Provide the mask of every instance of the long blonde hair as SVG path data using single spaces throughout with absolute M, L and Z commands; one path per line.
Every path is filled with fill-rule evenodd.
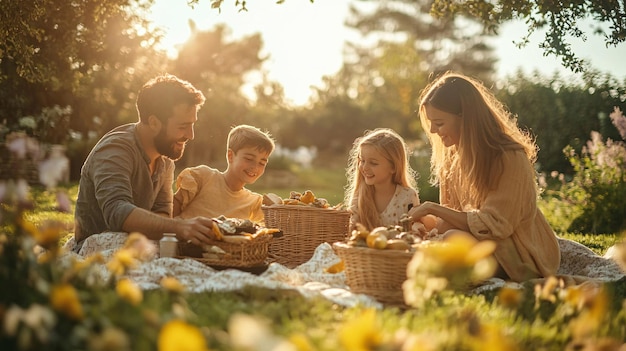
M 349 154 L 348 166 L 346 170 L 346 176 L 348 181 L 345 191 L 344 202 L 348 205 L 352 204 L 356 197 L 357 202 L 359 221 L 368 228 L 373 228 L 381 225 L 380 216 L 376 208 L 374 198 L 374 186 L 366 184 L 363 176 L 359 170 L 359 162 L 362 145 L 368 145 L 372 146 L 392 164 L 395 171 L 392 181 L 395 184 L 416 189 L 416 182 L 415 178 L 416 174 L 409 164 L 407 148 L 406 144 L 403 138 L 394 131 L 387 128 L 379 128 L 372 131 L 366 131 L 363 136 L 356 139 Z
M 533 138 L 529 134 L 518 127 L 516 119 L 494 95 L 478 81 L 458 73 L 446 72 L 425 88 L 420 98 L 420 118 L 424 130 L 429 131 L 431 126 L 426 114 L 425 106 L 430 105 L 439 110 L 460 116 L 461 125 L 458 145 L 446 147 L 438 136 L 430 132 L 427 135 L 432 146 L 431 167 L 431 184 L 435 186 L 445 182 L 455 181 L 461 184 L 470 203 L 478 207 L 492 188 L 496 186 L 503 171 L 502 160 L 503 153 L 508 150 L 523 150 L 532 165 L 536 161 L 537 148 Z

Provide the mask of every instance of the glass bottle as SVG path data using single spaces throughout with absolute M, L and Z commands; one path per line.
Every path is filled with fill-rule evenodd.
M 163 237 L 160 241 L 160 257 L 173 257 L 177 256 L 178 248 L 178 241 L 175 233 L 163 233 Z

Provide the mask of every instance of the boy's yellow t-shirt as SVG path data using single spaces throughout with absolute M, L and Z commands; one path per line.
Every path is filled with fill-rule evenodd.
M 181 205 L 181 212 L 177 217 L 186 219 L 201 216 L 214 218 L 222 215 L 231 218 L 249 219 L 257 223 L 264 223 L 264 215 L 261 209 L 262 201 L 262 196 L 245 188 L 238 191 L 233 191 L 227 186 L 222 172 L 205 165 L 198 166 L 184 169 L 179 175 L 176 182 L 177 190 L 174 196 L 174 202 L 178 201 Z

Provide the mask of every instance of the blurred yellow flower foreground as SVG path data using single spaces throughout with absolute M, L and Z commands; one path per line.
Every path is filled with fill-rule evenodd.
M 498 265 L 492 255 L 496 247 L 495 241 L 479 241 L 467 233 L 460 231 L 455 231 L 446 236 L 443 241 L 424 244 L 416 253 L 407 266 L 407 279 L 403 285 L 404 297 L 407 304 L 413 306 L 421 306 L 423 302 L 436 294 L 445 290 L 457 291 L 462 290 L 493 276 Z

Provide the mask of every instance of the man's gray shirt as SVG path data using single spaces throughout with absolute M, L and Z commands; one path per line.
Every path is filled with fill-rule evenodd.
M 75 212 L 75 239 L 79 248 L 88 236 L 106 231 L 123 232 L 122 225 L 133 209 L 138 207 L 156 213 L 171 215 L 173 210 L 173 191 L 174 161 L 162 155 L 157 161 L 155 172 L 151 176 L 149 165 L 150 161 L 140 144 L 136 130 L 137 124 L 133 123 L 115 128 L 102 137 L 89 154 L 81 170 L 79 189 Z

